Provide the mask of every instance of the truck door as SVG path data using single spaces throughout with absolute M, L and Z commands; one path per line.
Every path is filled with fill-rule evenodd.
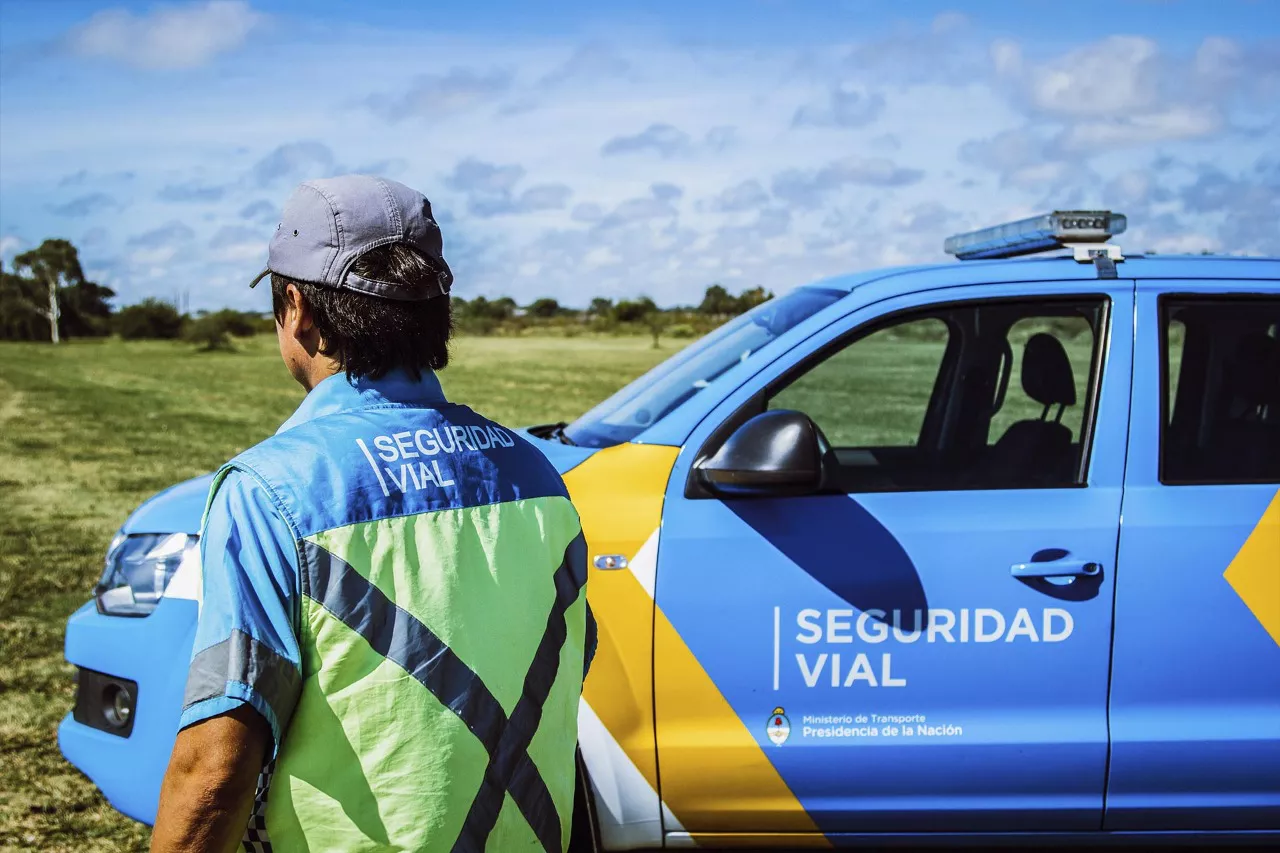
M 722 404 L 694 433 L 670 477 L 659 543 L 655 653 L 656 726 L 662 796 L 677 827 L 694 837 L 734 831 L 771 844 L 783 833 L 1100 829 L 1108 740 L 1106 711 L 1113 589 L 1131 367 L 1132 282 L 1074 282 L 963 288 L 963 299 L 935 292 L 895 298 L 859 310 L 769 367 Z M 812 496 L 717 499 L 697 488 L 694 462 L 752 414 L 777 408 L 805 411 L 825 433 L 840 464 L 833 489 Z
M 1111 716 L 1113 741 L 1105 825 L 1108 830 L 1273 829 L 1280 827 L 1280 287 L 1276 282 L 1140 282 L 1132 415 L 1117 590 Z

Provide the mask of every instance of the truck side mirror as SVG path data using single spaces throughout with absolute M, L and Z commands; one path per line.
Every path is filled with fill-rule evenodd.
M 828 447 L 825 438 L 815 423 L 803 413 L 790 410 L 772 410 L 756 415 L 736 429 L 714 455 L 697 463 L 697 476 L 707 490 L 719 497 L 778 496 L 812 494 L 822 487 Z

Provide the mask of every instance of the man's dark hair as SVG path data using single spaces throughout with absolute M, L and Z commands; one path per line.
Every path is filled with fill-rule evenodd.
M 379 378 L 398 367 L 418 379 L 424 369 L 441 370 L 449 361 L 448 344 L 454 328 L 448 294 L 420 301 L 400 301 L 293 280 L 271 273 L 273 312 L 278 323 L 284 316 L 286 286 L 295 284 L 310 309 L 323 344 L 322 354 L 334 358 L 350 378 Z M 369 250 L 354 263 L 351 271 L 364 278 L 423 288 L 437 281 L 438 266 L 415 250 L 399 243 Z

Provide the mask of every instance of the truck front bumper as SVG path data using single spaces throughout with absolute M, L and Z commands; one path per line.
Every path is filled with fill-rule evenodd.
M 74 612 L 66 627 L 65 659 L 80 669 L 76 709 L 62 720 L 57 731 L 61 753 L 96 784 L 115 809 L 148 825 L 154 822 L 162 780 L 175 740 L 197 618 L 197 602 L 183 599 L 162 599 L 153 613 L 140 619 L 99 614 L 93 601 Z

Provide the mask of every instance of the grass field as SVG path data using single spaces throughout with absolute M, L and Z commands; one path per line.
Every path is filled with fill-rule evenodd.
M 104 549 L 113 532 L 138 503 L 163 487 L 205 472 L 273 432 L 303 396 L 279 363 L 273 337 L 240 341 L 237 353 L 197 353 L 188 345 L 161 342 L 77 341 L 61 345 L 0 344 L 0 756 L 0 849 L 124 850 L 145 848 L 148 830 L 113 811 L 90 783 L 62 759 L 55 742 L 55 726 L 73 704 L 72 668 L 62 660 L 63 629 L 68 615 L 87 600 L 102 567 Z M 503 423 L 522 425 L 572 418 L 676 350 L 677 343 L 654 350 L 648 338 L 462 338 L 455 347 L 455 364 L 441 375 L 447 393 Z

